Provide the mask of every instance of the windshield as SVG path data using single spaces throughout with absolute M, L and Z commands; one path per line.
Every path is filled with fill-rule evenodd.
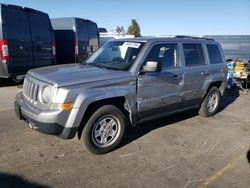
M 141 42 L 116 41 L 110 41 L 105 44 L 94 53 L 86 62 L 88 64 L 103 68 L 118 70 L 128 70 L 137 57 L 143 46 L 145 44 Z

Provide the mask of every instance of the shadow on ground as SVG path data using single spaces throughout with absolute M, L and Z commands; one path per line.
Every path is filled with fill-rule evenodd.
M 249 163 L 250 163 L 250 148 L 247 154 L 247 158 Z
M 228 90 L 227 89 L 221 99 L 221 104 L 220 111 L 222 111 L 235 101 L 240 95 L 240 90 L 242 90 L 238 87 L 234 87 L 234 89 Z
M 24 81 L 16 82 L 11 79 L 4 78 L 0 78 L 0 87 L 4 87 L 17 86 L 18 87 L 22 85 L 24 83 L 22 82 Z
M 197 110 L 190 110 L 192 111 L 188 111 L 165 117 L 158 119 L 154 120 L 139 124 L 135 127 L 134 128 L 130 128 L 127 133 L 128 136 L 126 136 L 122 144 L 121 143 L 121 147 L 126 145 L 149 133 L 150 132 L 159 128 L 173 124 L 190 118 L 197 116 Z
M 166 126 L 185 120 L 194 117 L 198 115 L 198 110 L 191 110 L 169 116 L 139 124 L 134 128 L 130 128 L 128 131 L 127 135 L 130 135 L 126 137 L 121 145 L 121 147 L 126 145 L 143 136 L 147 134 L 153 130 Z M 222 111 L 235 101 L 240 95 L 239 92 L 239 88 L 236 88 L 232 91 L 225 91 L 225 92 L 221 100 L 221 106 L 219 112 Z
M 40 188 L 50 188 L 47 186 L 41 185 L 36 183 L 30 182 L 19 176 L 15 175 L 13 175 L 5 173 L 0 173 L 0 187 L 3 188 L 35 188 L 33 187 Z

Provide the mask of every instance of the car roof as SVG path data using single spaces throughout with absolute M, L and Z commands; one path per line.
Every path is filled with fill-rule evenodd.
M 140 37 L 130 38 L 114 39 L 115 40 L 123 41 L 140 42 L 207 42 L 218 43 L 213 39 L 201 37 L 183 36 L 175 36 L 157 37 L 153 37 L 149 36 L 151 37 Z

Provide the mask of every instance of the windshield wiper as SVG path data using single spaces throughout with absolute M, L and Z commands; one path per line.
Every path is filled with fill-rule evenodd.
M 99 68 L 103 68 L 108 69 L 108 67 L 102 64 L 98 63 L 90 63 L 87 65 L 90 65 L 95 66 Z
M 87 64 L 90 65 L 95 66 L 99 68 L 103 68 L 111 70 L 121 70 L 119 71 L 123 70 L 121 68 L 113 67 L 99 63 L 91 63 Z

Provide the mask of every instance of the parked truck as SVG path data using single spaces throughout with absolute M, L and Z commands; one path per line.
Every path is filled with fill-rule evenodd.
M 55 54 L 56 52 L 54 34 L 49 17 L 46 13 L 36 10 L 30 8 L 4 4 L 0 4 L 0 77 L 5 78 L 13 78 L 14 80 L 18 80 L 23 78 L 27 71 L 34 68 L 47 66 L 56 64 Z
M 92 21 L 80 18 L 70 17 L 66 18 L 56 18 L 50 19 L 54 30 L 55 36 L 56 46 L 57 44 L 56 52 L 56 56 L 58 64 L 76 63 L 85 61 L 87 57 L 93 53 L 99 46 L 99 35 L 98 28 L 96 23 Z

